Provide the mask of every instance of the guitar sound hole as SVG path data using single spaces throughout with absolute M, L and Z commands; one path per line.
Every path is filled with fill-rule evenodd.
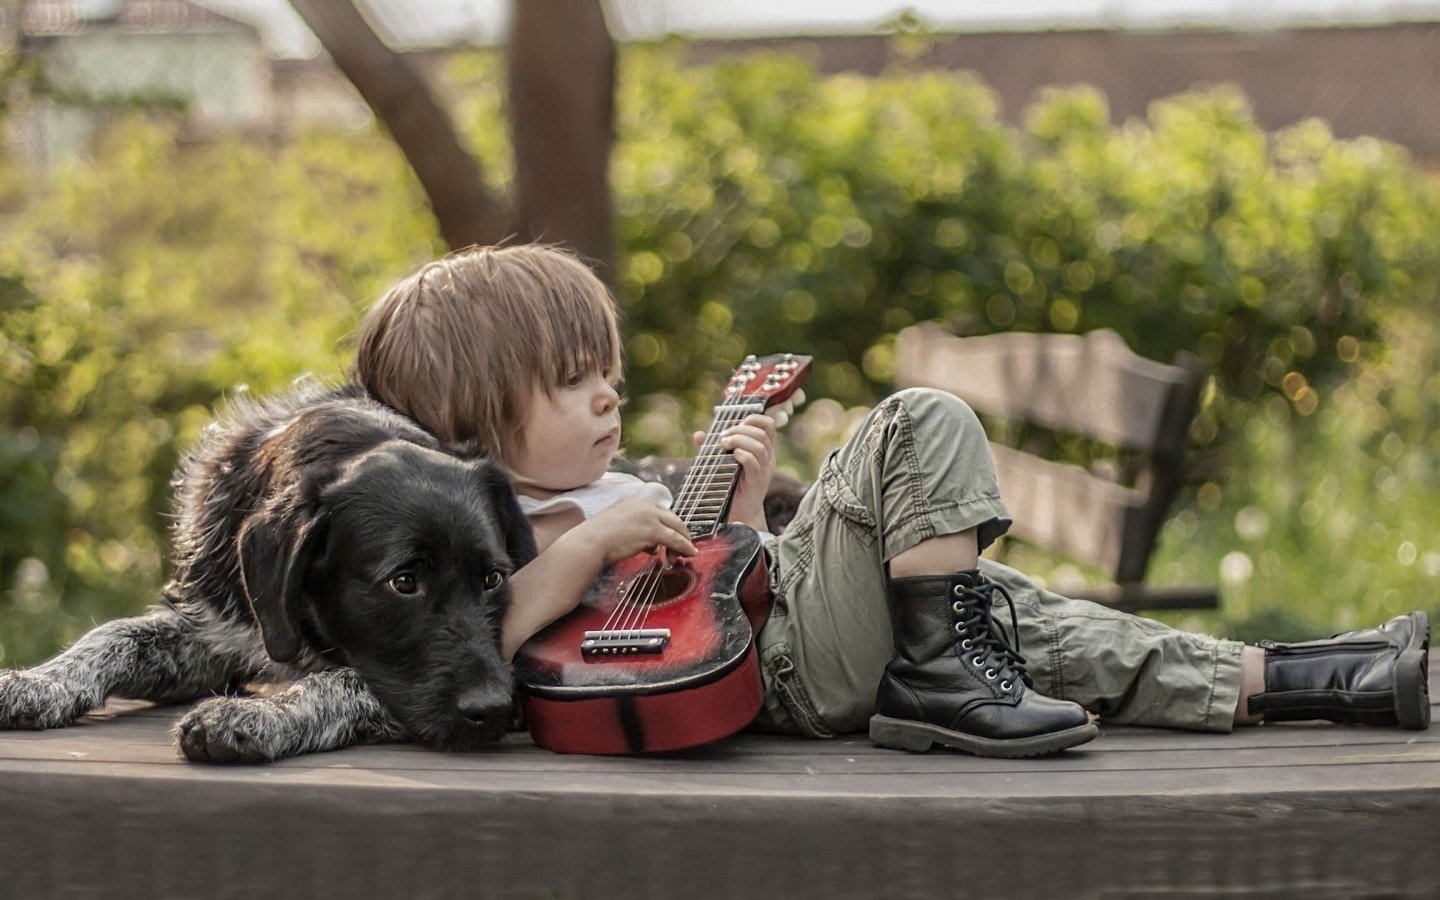
M 657 582 L 653 575 L 642 574 L 635 577 L 625 586 L 624 595 L 631 602 L 644 602 L 648 599 L 649 604 L 652 608 L 666 605 L 681 598 L 697 584 L 697 578 L 693 570 L 685 566 L 676 566 L 662 573 Z

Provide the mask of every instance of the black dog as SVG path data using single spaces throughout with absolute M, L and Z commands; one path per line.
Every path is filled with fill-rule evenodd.
M 168 702 L 233 691 L 252 681 L 295 681 L 269 698 L 217 696 L 188 711 L 173 730 L 183 754 L 198 761 L 260 761 L 376 740 L 414 739 L 443 749 L 472 749 L 499 736 L 510 720 L 511 670 L 499 651 L 499 625 L 509 597 L 508 575 L 535 556 L 534 542 L 505 473 L 482 457 L 447 452 L 413 423 L 351 387 L 303 389 L 267 403 L 236 403 L 226 419 L 212 426 L 178 472 L 173 575 L 161 603 L 147 615 L 100 625 L 59 656 L 33 669 L 0 673 L 0 728 L 63 727 L 112 696 Z

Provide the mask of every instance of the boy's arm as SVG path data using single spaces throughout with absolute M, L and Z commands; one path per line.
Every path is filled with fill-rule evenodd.
M 574 609 L 600 575 L 605 562 L 603 551 L 595 542 L 576 537 L 573 529 L 559 536 L 531 562 L 513 574 L 510 580 L 511 599 L 502 621 L 500 650 L 509 661 L 526 641 L 545 627 Z
M 510 578 L 511 600 L 501 624 L 501 651 L 510 660 L 521 646 L 536 633 L 576 607 L 607 565 L 639 551 L 660 547 L 689 558 L 698 552 L 681 521 L 674 513 L 638 496 L 624 499 L 553 538 L 538 556 Z

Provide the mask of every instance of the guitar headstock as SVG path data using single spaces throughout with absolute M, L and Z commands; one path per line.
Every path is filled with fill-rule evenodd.
M 766 409 L 784 402 L 794 394 L 809 375 L 813 357 L 786 353 L 769 355 L 762 357 L 750 356 L 735 370 L 726 389 L 725 400 L 730 403 L 748 403 L 763 402 Z

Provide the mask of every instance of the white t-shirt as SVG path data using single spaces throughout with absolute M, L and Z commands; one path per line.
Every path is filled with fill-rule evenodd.
M 644 481 L 636 476 L 618 472 L 607 472 L 597 481 L 573 490 L 561 493 L 546 499 L 539 499 L 518 495 L 521 511 L 528 517 L 554 512 L 566 506 L 573 506 L 580 511 L 584 519 L 589 519 L 615 503 L 629 496 L 640 496 L 668 509 L 673 499 L 671 492 L 662 484 Z
M 522 495 L 517 496 L 522 512 L 528 517 L 551 513 L 570 505 L 579 510 L 583 519 L 588 519 L 626 497 L 640 496 L 668 509 L 674 500 L 672 494 L 663 484 L 645 481 L 635 476 L 618 472 L 608 472 L 595 482 L 545 499 L 532 498 Z M 762 541 L 773 537 L 767 530 L 760 533 Z

